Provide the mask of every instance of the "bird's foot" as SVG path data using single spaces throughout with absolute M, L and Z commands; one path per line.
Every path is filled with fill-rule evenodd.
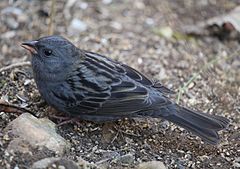
M 74 117 L 63 115 L 50 115 L 49 117 L 57 121 L 57 127 L 62 126 L 68 124 L 78 124 L 76 125 L 80 126 L 80 119 L 78 117 Z

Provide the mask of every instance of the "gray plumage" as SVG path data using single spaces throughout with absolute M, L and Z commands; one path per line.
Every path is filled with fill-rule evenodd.
M 159 83 L 154 83 L 139 72 L 132 68 L 124 64 L 112 60 L 104 56 L 91 52 L 80 50 L 67 40 L 59 36 L 48 36 L 35 41 L 29 41 L 22 44 L 23 47 L 29 50 L 32 54 L 32 64 L 35 80 L 40 93 L 47 103 L 55 108 L 72 116 L 76 116 L 86 120 L 95 121 L 108 121 L 115 120 L 126 117 L 134 117 L 145 116 L 157 118 L 162 118 L 170 121 L 188 130 L 197 135 L 210 144 L 216 144 L 219 140 L 218 131 L 225 128 L 228 124 L 229 120 L 223 117 L 193 111 L 178 105 L 170 100 L 165 95 L 173 92 Z

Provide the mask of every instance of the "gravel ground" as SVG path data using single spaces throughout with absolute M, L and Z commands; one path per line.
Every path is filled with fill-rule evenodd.
M 199 139 L 182 129 L 159 119 L 126 119 L 111 123 L 99 124 L 82 121 L 78 124 L 68 124 L 58 127 L 58 133 L 71 143 L 71 150 L 63 156 L 76 161 L 78 157 L 106 168 L 133 168 L 138 164 L 145 161 L 158 160 L 163 162 L 168 168 L 219 168 L 223 169 L 236 168 L 240 166 L 240 136 L 239 132 L 240 108 L 240 76 L 239 72 L 240 64 L 240 56 L 231 56 L 239 47 L 238 41 L 220 41 L 217 37 L 187 38 L 164 38 L 155 32 L 167 26 L 178 32 L 183 25 L 192 24 L 229 11 L 240 3 L 236 1 L 220 0 L 221 1 L 190 0 L 178 1 L 174 0 L 168 1 L 149 0 L 129 1 L 125 0 L 119 1 L 103 0 L 79 1 L 68 1 L 58 0 L 55 6 L 56 14 L 54 18 L 55 23 L 54 34 L 59 34 L 66 37 L 80 48 L 100 53 L 125 63 L 133 67 L 156 80 L 160 80 L 163 84 L 177 92 L 179 87 L 189 80 L 192 75 L 197 72 L 212 59 L 217 58 L 219 62 L 200 74 L 199 78 L 190 84 L 185 94 L 181 98 L 180 103 L 191 108 L 214 114 L 225 116 L 231 120 L 231 124 L 227 130 L 221 132 L 222 142 L 216 146 L 203 144 Z M 5 66 L 30 60 L 29 54 L 19 46 L 22 41 L 38 38 L 47 35 L 50 11 L 51 1 L 40 1 L 24 0 L 13 1 L 1 0 L 0 5 L 0 69 Z M 23 66 L 0 72 L 0 93 L 1 99 L 7 100 L 11 103 L 28 109 L 40 116 L 48 116 L 52 110 L 42 102 L 32 77 L 31 67 Z M 53 152 L 33 150 L 34 156 L 22 153 L 16 154 L 9 154 L 5 152 L 9 140 L 3 137 L 3 130 L 9 122 L 13 120 L 18 115 L 0 112 L 0 168 L 27 168 L 34 162 L 45 157 L 54 156 Z M 77 28 L 73 25 L 77 23 Z

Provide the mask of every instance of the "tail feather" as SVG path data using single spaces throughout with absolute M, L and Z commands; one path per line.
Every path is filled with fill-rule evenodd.
M 229 123 L 229 120 L 223 117 L 219 116 L 206 114 L 207 113 L 196 112 L 180 106 L 174 104 L 167 107 L 167 109 L 160 110 L 161 116 L 161 117 L 174 123 L 178 125 L 195 134 L 201 138 L 206 142 L 207 142 L 211 144 L 217 144 L 220 140 L 219 136 L 217 132 L 227 127 Z

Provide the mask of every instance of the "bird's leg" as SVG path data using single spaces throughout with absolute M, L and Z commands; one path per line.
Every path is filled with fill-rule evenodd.
M 56 120 L 57 122 L 57 126 L 61 126 L 65 124 L 72 123 L 78 122 L 76 121 L 79 120 L 78 118 L 74 117 L 72 117 L 64 113 L 62 113 L 51 107 L 49 107 L 48 110 L 48 112 L 50 112 L 48 115 L 49 118 L 52 119 Z
M 81 122 L 80 118 L 76 117 L 66 116 L 66 115 L 64 116 L 50 115 L 50 118 L 56 119 L 57 121 L 57 125 L 58 127 L 66 124 L 71 124 L 69 123 L 73 124 L 77 124 L 79 126 L 81 125 L 80 120 Z
M 64 115 L 56 115 L 52 114 L 48 116 L 53 119 L 55 119 L 61 121 L 65 121 L 71 119 L 71 117 Z
M 77 126 L 80 126 L 81 122 L 80 124 L 79 118 L 73 117 L 71 118 L 70 116 L 68 119 L 64 120 L 57 124 L 58 127 L 66 124 L 77 124 Z

